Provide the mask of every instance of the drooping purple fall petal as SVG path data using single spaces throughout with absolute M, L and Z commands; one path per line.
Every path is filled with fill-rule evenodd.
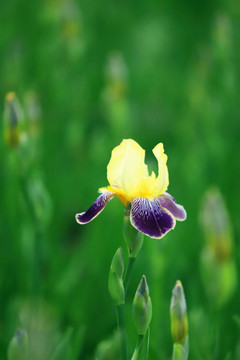
M 171 212 L 171 213 L 176 219 L 180 221 L 184 221 L 186 218 L 186 212 L 183 206 L 177 204 L 176 201 L 169 193 L 166 192 L 161 195 L 158 198 L 161 206 Z
M 84 212 L 76 214 L 76 221 L 80 224 L 85 224 L 91 221 L 100 214 L 100 212 L 104 209 L 106 205 L 112 198 L 116 196 L 116 194 L 110 191 L 105 191 L 107 192 L 102 193 L 91 206 L 86 212 Z
M 133 226 L 138 230 L 152 238 L 159 238 L 163 237 L 166 233 L 175 227 L 176 221 L 169 211 L 165 210 L 161 205 L 159 198 L 157 198 L 150 200 L 146 198 L 139 197 L 133 199 L 132 204 L 130 219 Z

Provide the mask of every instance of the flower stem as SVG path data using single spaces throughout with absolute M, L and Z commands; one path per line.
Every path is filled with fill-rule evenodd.
M 34 228 L 34 236 L 33 257 L 32 280 L 32 290 L 34 295 L 38 295 L 40 291 L 40 272 L 41 252 L 40 246 L 41 242 L 42 234 L 40 230 L 34 205 L 33 204 L 31 197 L 29 193 L 28 185 L 27 181 L 26 176 L 22 176 L 20 179 L 20 183 L 23 196 L 31 218 Z
M 128 354 L 127 341 L 125 324 L 124 315 L 124 305 L 125 304 L 116 306 L 117 319 L 118 327 L 120 335 L 121 340 L 122 358 L 124 360 L 128 360 Z
M 133 355 L 131 359 L 132 360 L 138 360 L 140 359 L 142 350 L 143 344 L 144 335 L 138 335 L 138 338 L 136 347 Z
M 128 265 L 126 271 L 125 275 L 124 276 L 124 283 L 125 293 L 127 293 L 127 291 L 131 278 L 133 267 L 134 264 L 136 259 L 135 257 L 129 257 Z

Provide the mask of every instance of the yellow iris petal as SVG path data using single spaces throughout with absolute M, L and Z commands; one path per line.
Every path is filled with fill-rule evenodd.
M 106 186 L 108 187 L 103 187 L 99 189 L 100 194 L 101 193 L 104 193 L 110 191 L 116 194 L 116 195 L 123 204 L 125 206 L 127 206 L 127 202 L 129 201 L 126 197 L 126 195 L 123 189 L 122 188 L 118 188 L 110 186 Z
M 161 194 L 165 191 L 167 190 L 169 183 L 168 169 L 166 164 L 167 162 L 167 156 L 164 152 L 163 144 L 159 142 L 158 146 L 157 144 L 153 150 L 153 153 L 158 161 L 158 176 L 156 180 L 157 182 L 156 189 L 156 193 L 160 195 Z
M 145 152 L 138 143 L 131 139 L 127 139 L 122 141 L 120 145 L 113 149 L 110 161 L 107 168 L 107 176 L 110 186 L 99 191 L 110 191 L 115 192 L 119 199 L 126 205 L 127 202 L 132 202 L 132 198 L 139 197 L 153 198 L 161 195 L 165 190 L 166 192 L 169 183 L 168 176 L 168 171 L 166 163 L 168 155 L 164 154 L 163 144 L 159 143 L 153 150 L 153 152 L 158 161 L 158 174 L 157 178 L 154 172 L 149 176 L 147 165 L 144 162 L 145 156 Z
M 132 198 L 137 196 L 143 178 L 148 176 L 148 172 L 146 164 L 144 162 L 145 155 L 145 151 L 135 141 L 131 139 L 121 141 L 123 142 L 120 145 L 113 149 L 111 158 L 107 168 L 107 176 L 110 186 L 116 189 L 120 188 L 124 190 L 127 200 L 131 201 Z

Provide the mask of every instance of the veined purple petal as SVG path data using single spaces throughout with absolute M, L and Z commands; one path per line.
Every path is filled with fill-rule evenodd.
M 116 194 L 110 191 L 105 191 L 107 192 L 102 193 L 91 206 L 86 212 L 76 214 L 76 221 L 80 224 L 85 224 L 91 221 L 97 216 L 99 215 L 106 205 Z
M 145 198 L 140 197 L 133 199 L 132 204 L 130 219 L 132 224 L 136 229 L 152 238 L 159 238 L 163 237 L 166 233 L 175 227 L 176 221 L 174 217 L 166 210 L 162 207 L 158 198 L 151 200 Z
M 185 210 L 183 206 L 177 204 L 175 199 L 169 194 L 166 191 L 165 193 L 159 196 L 158 198 L 162 207 L 166 209 L 171 212 L 171 213 L 176 219 L 180 221 L 184 221 L 186 219 L 187 215 Z

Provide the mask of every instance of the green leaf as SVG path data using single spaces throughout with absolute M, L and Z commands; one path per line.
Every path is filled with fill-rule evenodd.
M 72 328 L 68 328 L 63 336 L 61 340 L 56 347 L 54 351 L 52 356 L 51 356 L 50 360 L 65 360 L 69 358 L 70 347 L 69 342 L 73 332 L 73 330 Z
M 11 360 L 28 360 L 29 358 L 28 336 L 26 331 L 21 329 L 18 329 L 15 334 L 9 345 L 8 352 L 8 359 Z

